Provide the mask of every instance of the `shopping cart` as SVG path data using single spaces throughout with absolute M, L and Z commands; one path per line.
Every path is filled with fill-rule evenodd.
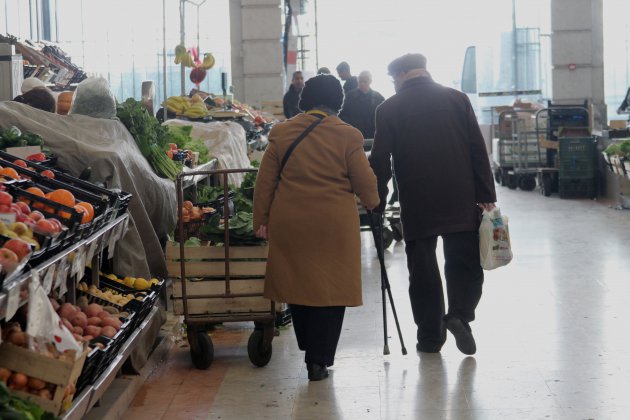
M 275 327 L 275 303 L 263 297 L 264 278 L 268 249 L 267 245 L 241 246 L 231 246 L 230 241 L 229 229 L 225 229 L 222 248 L 205 243 L 200 246 L 184 246 L 185 231 L 182 213 L 183 203 L 183 184 L 186 177 L 200 175 L 219 177 L 224 189 L 224 197 L 228 197 L 228 175 L 232 173 L 255 172 L 257 169 L 234 169 L 228 170 L 194 171 L 182 173 L 177 178 L 178 212 L 178 230 L 179 244 L 171 243 L 167 245 L 166 255 L 169 277 L 173 278 L 173 305 L 175 314 L 184 316 L 193 364 L 199 369 L 207 369 L 214 359 L 214 349 L 212 341 L 207 332 L 214 325 L 223 323 L 253 321 L 255 328 L 249 338 L 247 347 L 249 359 L 255 366 L 262 367 L 270 361 Z M 226 219 L 230 216 L 229 200 L 223 200 L 223 214 Z

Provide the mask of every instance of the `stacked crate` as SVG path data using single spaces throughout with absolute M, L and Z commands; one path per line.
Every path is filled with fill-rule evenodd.
M 593 137 L 565 137 L 559 139 L 559 149 L 557 162 L 559 171 L 559 193 L 561 198 L 596 198 L 596 143 Z

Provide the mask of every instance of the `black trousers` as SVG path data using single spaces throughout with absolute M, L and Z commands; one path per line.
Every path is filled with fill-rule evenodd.
M 445 317 L 456 317 L 466 322 L 474 321 L 475 311 L 482 294 L 483 271 L 480 265 L 478 231 L 473 232 L 461 232 L 442 235 L 445 263 L 444 272 L 446 279 L 448 306 L 448 312 L 445 316 L 445 304 L 441 278 L 436 256 L 437 236 L 406 242 L 407 261 L 410 277 L 409 293 L 414 320 L 418 328 L 417 337 L 419 343 L 429 345 L 442 345 L 446 338 L 442 322 Z
M 345 312 L 345 306 L 322 307 L 318 307 L 290 304 L 292 320 L 299 348 L 305 352 L 305 362 L 329 366 L 333 366 L 337 345 L 339 340 Z

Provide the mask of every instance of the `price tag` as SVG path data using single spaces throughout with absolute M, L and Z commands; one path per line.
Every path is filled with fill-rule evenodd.
M 65 277 L 67 274 L 67 261 L 65 257 L 61 260 L 60 260 L 57 266 L 54 286 L 54 290 L 61 287 L 62 283 L 65 283 L 66 278 Z
M 90 243 L 86 256 L 86 262 L 90 262 L 91 263 L 96 252 L 98 245 L 99 241 L 98 240 L 94 240 Z
M 62 280 L 59 289 L 59 294 L 61 295 L 65 295 L 68 290 L 68 286 L 67 288 L 68 280 L 67 282 L 69 268 L 66 263 L 66 265 L 62 271 Z
M 14 223 L 16 220 L 16 214 L 12 212 L 10 213 L 0 213 L 0 221 L 5 223 L 7 224 Z
M 8 320 L 12 318 L 18 310 L 20 301 L 20 286 L 19 282 L 16 282 L 8 288 L 7 291 L 8 298 L 5 318 Z
M 78 269 L 76 275 L 77 273 L 77 279 L 82 279 L 84 275 L 86 266 L 87 247 L 82 247 L 81 251 L 79 255 Z
M 43 288 L 47 295 L 51 292 L 54 278 L 55 270 L 55 265 L 51 265 L 48 269 L 45 276 L 44 277 L 43 284 Z
M 70 272 L 72 277 L 73 276 L 77 274 L 83 265 L 84 268 L 85 262 L 85 247 L 81 247 L 75 251 L 74 258 L 72 262 L 71 272 Z
M 120 232 L 120 228 L 123 227 L 119 224 L 112 230 L 108 243 L 108 259 L 110 259 L 111 260 L 114 256 L 115 246 L 118 239 Z

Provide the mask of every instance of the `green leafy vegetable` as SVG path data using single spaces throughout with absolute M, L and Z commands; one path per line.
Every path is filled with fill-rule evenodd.
M 59 419 L 51 413 L 45 411 L 32 401 L 20 398 L 11 394 L 6 386 L 3 382 L 0 382 L 0 419 L 5 420 L 54 420 Z

